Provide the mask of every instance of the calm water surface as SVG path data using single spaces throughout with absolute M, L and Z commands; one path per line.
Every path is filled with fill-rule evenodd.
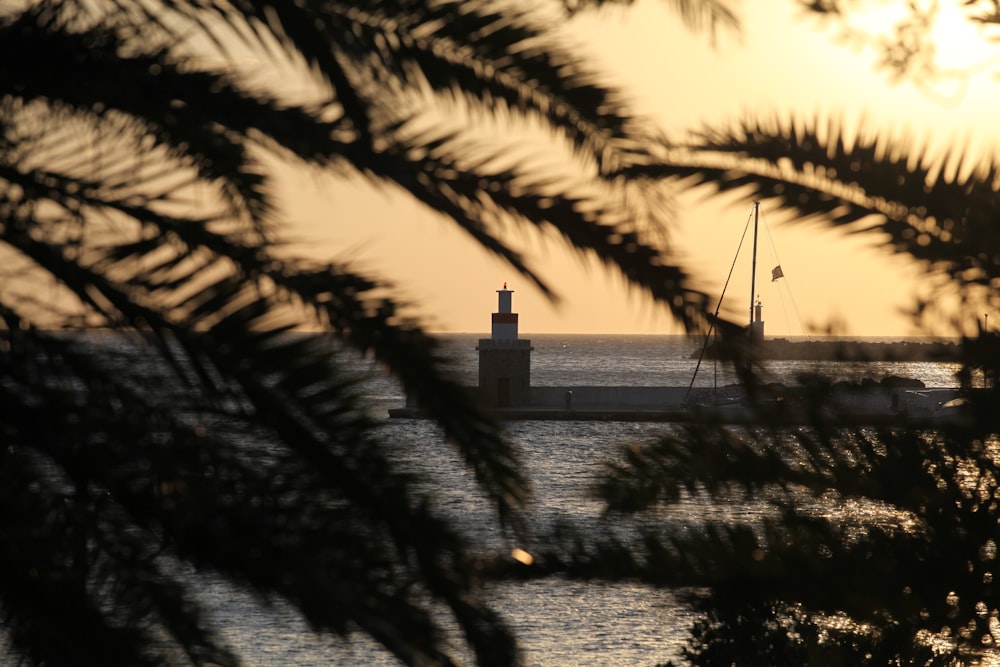
M 518 634 L 528 665 L 543 667 L 615 665 L 654 665 L 679 656 L 694 616 L 669 592 L 631 584 L 602 584 L 556 581 L 502 584 L 490 590 L 489 598 Z M 601 517 L 601 505 L 589 496 L 589 486 L 599 478 L 601 462 L 616 456 L 620 445 L 650 438 L 669 426 L 662 424 L 530 421 L 509 423 L 510 436 L 521 449 L 534 489 L 533 519 L 539 526 L 564 519 L 602 535 L 619 529 Z M 579 336 L 533 335 L 532 385 L 688 385 L 694 371 L 699 342 L 679 337 L 649 336 Z M 362 636 L 345 642 L 316 637 L 288 610 L 276 616 L 268 610 L 216 582 L 207 597 L 233 645 L 247 651 L 253 665 L 395 665 L 394 659 Z M 443 447 L 431 423 L 386 418 L 388 408 L 403 405 L 405 397 L 391 381 L 381 380 L 370 384 L 371 403 L 387 439 L 397 442 L 400 463 L 425 478 L 423 488 L 433 496 L 441 513 L 454 518 L 461 528 L 485 544 L 498 543 L 492 516 L 457 455 Z M 790 382 L 801 371 L 826 373 L 840 379 L 880 378 L 891 374 L 922 379 L 928 387 L 954 387 L 955 364 L 893 363 L 774 362 L 768 367 L 775 379 Z M 459 335 L 446 339 L 456 359 L 456 372 L 467 385 L 477 384 L 476 335 Z M 726 508 L 693 503 L 675 511 L 670 520 L 695 522 L 708 516 L 754 521 L 754 508 Z M 697 387 L 736 382 L 730 373 L 708 361 L 697 375 Z
M 489 591 L 489 599 L 519 636 L 528 665 L 544 667 L 615 665 L 654 665 L 679 656 L 693 616 L 670 592 L 629 584 L 611 585 L 557 581 L 500 584 Z M 565 520 L 602 536 L 622 529 L 601 516 L 601 505 L 589 496 L 589 487 L 599 478 L 602 462 L 615 456 L 622 445 L 651 438 L 670 426 L 650 423 L 554 422 L 510 422 L 510 436 L 520 449 L 535 492 L 531 515 L 534 526 Z M 247 664 L 260 667 L 338 665 L 390 666 L 398 663 L 363 635 L 344 640 L 314 634 L 293 611 L 279 603 L 266 604 L 218 579 L 190 574 L 197 579 L 205 605 L 222 628 L 225 640 L 246 658 Z M 677 336 L 543 336 L 533 336 L 532 385 L 689 385 L 700 343 Z M 403 405 L 406 398 L 392 381 L 380 377 L 367 384 L 370 407 L 386 440 L 397 444 L 395 455 L 402 466 L 423 477 L 422 489 L 433 497 L 436 507 L 485 548 L 497 547 L 500 539 L 490 511 L 455 453 L 447 448 L 429 422 L 388 419 L 387 409 Z M 891 374 L 922 379 L 928 387 L 954 387 L 955 364 L 846 364 L 781 362 L 768 366 L 775 379 L 789 382 L 800 371 L 823 372 L 840 379 L 878 378 Z M 662 521 L 692 522 L 709 517 L 754 521 L 756 510 L 690 503 L 663 516 Z M 477 384 L 476 334 L 447 337 L 446 341 L 455 358 L 455 374 L 467 385 Z M 696 386 L 734 383 L 733 375 L 709 362 L 702 366 Z M 350 363 L 358 370 L 371 370 L 370 362 L 356 358 Z

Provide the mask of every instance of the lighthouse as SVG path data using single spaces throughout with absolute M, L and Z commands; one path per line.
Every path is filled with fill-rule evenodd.
M 757 301 L 754 306 L 754 318 L 750 326 L 750 339 L 753 343 L 764 341 L 764 322 L 762 319 L 762 304 L 758 295 Z
M 497 290 L 498 298 L 497 311 L 492 314 L 491 338 L 480 339 L 477 348 L 479 355 L 479 394 L 487 406 L 503 408 L 526 404 L 529 398 L 530 378 L 530 356 L 532 348 L 529 340 L 523 340 L 518 338 L 518 314 L 512 310 L 512 291 L 505 282 L 502 289 Z

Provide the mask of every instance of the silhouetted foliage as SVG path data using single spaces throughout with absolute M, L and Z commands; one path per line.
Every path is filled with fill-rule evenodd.
M 513 542 L 529 489 L 517 456 L 498 426 L 455 382 L 437 343 L 410 319 L 389 284 L 359 272 L 343 258 L 319 265 L 287 256 L 280 246 L 285 213 L 275 205 L 275 169 L 314 168 L 400 190 L 445 215 L 546 292 L 548 283 L 499 237 L 510 223 L 556 231 L 572 248 L 598 258 L 694 328 L 706 323 L 705 295 L 689 288 L 684 270 L 664 259 L 645 232 L 662 224 L 663 212 L 604 178 L 644 152 L 643 124 L 529 13 L 483 1 L 337 3 L 234 0 L 39 0 L 0 7 L 0 245 L 7 273 L 0 299 L 0 611 L 9 648 L 32 663 L 50 665 L 237 664 L 239 660 L 207 622 L 196 594 L 200 572 L 217 573 L 262 598 L 289 601 L 315 630 L 340 635 L 365 632 L 407 664 L 454 664 L 437 612 L 448 611 L 480 665 L 517 663 L 516 640 L 481 596 L 470 544 L 393 465 L 389 447 L 368 417 L 361 389 L 341 363 L 345 349 L 369 355 L 419 401 L 467 463 Z M 470 143 L 479 116 L 536 122 L 564 142 L 573 177 L 554 177 L 515 160 L 506 148 Z M 302 82 L 306 99 L 281 89 L 285 79 Z M 110 330 L 111 336 L 73 334 L 80 328 Z
M 653 197 L 636 207 L 630 196 L 668 181 L 748 194 L 807 219 L 889 236 L 896 251 L 917 260 L 964 300 L 964 315 L 995 309 L 1000 268 L 996 227 L 997 162 L 956 170 L 962 154 L 932 156 L 901 137 L 864 128 L 856 137 L 817 120 L 750 120 L 678 146 L 653 146 L 642 126 L 572 53 L 554 44 L 532 15 L 484 1 L 346 3 L 42 0 L 0 8 L 0 51 L 7 66 L 0 68 L 0 240 L 11 280 L 0 296 L 0 608 L 11 649 L 35 665 L 238 664 L 207 622 L 197 599 L 198 572 L 218 573 L 266 600 L 287 600 L 321 633 L 365 632 L 407 664 L 455 664 L 436 612 L 447 609 L 480 665 L 517 663 L 516 639 L 480 595 L 480 576 L 628 577 L 692 590 L 691 601 L 702 613 L 683 658 L 692 664 L 942 664 L 972 660 L 996 641 L 1000 603 L 994 590 L 1000 477 L 996 411 L 997 337 L 963 328 L 968 406 L 955 423 L 917 428 L 853 429 L 829 419 L 819 384 L 812 428 L 789 428 L 778 421 L 739 431 L 702 423 L 626 451 L 599 491 L 611 512 L 636 516 L 637 538 L 629 543 L 561 528 L 537 547 L 535 566 L 482 570 L 469 543 L 396 468 L 339 353 L 349 349 L 373 356 L 425 408 L 473 471 L 513 543 L 519 538 L 519 513 L 530 493 L 516 454 L 497 424 L 456 385 L 440 350 L 380 279 L 362 274 L 343 259 L 320 266 L 279 253 L 283 214 L 274 204 L 273 168 L 308 166 L 398 189 L 442 213 L 548 293 L 548 284 L 501 236 L 509 222 L 556 232 L 667 307 L 690 330 L 707 327 L 709 302 L 645 232 L 663 221 Z M 537 121 L 569 145 L 575 178 L 560 179 L 517 162 L 502 148 L 472 149 L 466 125 L 431 122 L 481 113 Z M 694 497 L 753 510 L 753 521 L 663 525 L 655 510 Z M 291 68 L 317 97 L 289 99 L 236 66 L 246 52 Z M 724 2 L 677 2 L 675 6 L 692 25 L 727 26 L 735 20 Z M 114 344 L 53 329 L 109 328 Z
M 738 31 L 740 26 L 739 19 L 731 1 L 724 0 L 659 0 L 671 6 L 682 19 L 687 26 L 693 30 L 706 30 L 713 35 L 718 31 L 722 29 Z M 562 0 L 562 4 L 570 14 L 607 6 L 622 5 L 632 5 L 635 0 Z
M 951 417 L 931 423 L 866 428 L 844 427 L 830 411 L 824 383 L 812 383 L 813 418 L 807 427 L 787 427 L 763 417 L 757 429 L 735 429 L 706 424 L 674 431 L 652 444 L 627 448 L 598 490 L 610 512 L 633 516 L 639 536 L 629 544 L 579 538 L 541 559 L 549 570 L 585 576 L 633 576 L 660 585 L 692 587 L 691 602 L 704 615 L 695 625 L 683 659 L 690 665 L 947 665 L 976 663 L 1000 641 L 1000 601 L 995 582 L 1000 519 L 1000 422 L 997 418 L 998 337 L 982 328 L 980 315 L 998 307 L 1000 170 L 994 155 L 972 165 L 958 148 L 940 156 L 889 130 L 877 130 L 863 123 L 858 133 L 845 133 L 836 121 L 747 119 L 736 127 L 706 130 L 694 145 L 664 146 L 658 160 L 622 171 L 623 178 L 679 183 L 762 199 L 765 206 L 788 211 L 793 219 L 886 236 L 888 248 L 923 265 L 938 292 L 914 305 L 915 322 L 938 314 L 937 295 L 956 296 L 961 308 L 952 324 L 961 335 L 963 405 L 938 414 Z M 690 525 L 657 524 L 658 509 L 697 499 L 742 511 L 732 520 L 691 521 Z M 808 3 L 821 11 L 843 11 L 840 3 Z

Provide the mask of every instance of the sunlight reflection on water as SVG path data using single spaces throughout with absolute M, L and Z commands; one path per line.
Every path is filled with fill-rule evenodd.
M 529 665 L 552 667 L 587 665 L 650 665 L 679 657 L 694 615 L 670 592 L 627 583 L 612 585 L 554 580 L 498 584 L 489 591 L 489 599 L 510 623 L 521 640 Z M 535 491 L 531 515 L 536 525 L 548 526 L 562 519 L 600 534 L 618 529 L 588 492 L 602 471 L 600 461 L 617 456 L 619 445 L 649 439 L 667 427 L 661 424 L 608 422 L 514 422 L 507 425 L 511 436 L 520 449 Z M 222 581 L 192 573 L 212 617 L 218 620 L 226 639 L 247 657 L 247 664 L 263 667 L 293 665 L 303 667 L 336 664 L 383 666 L 396 665 L 396 661 L 367 637 L 355 634 L 347 641 L 316 635 L 291 608 L 279 602 L 262 602 Z M 687 385 L 694 367 L 691 341 L 661 337 L 542 337 L 538 337 L 533 365 L 533 384 Z M 420 488 L 431 496 L 441 514 L 453 519 L 470 537 L 493 549 L 502 545 L 490 506 L 476 489 L 472 474 L 464 467 L 461 455 L 442 443 L 439 432 L 428 422 L 386 419 L 386 408 L 402 405 L 405 399 L 396 384 L 378 377 L 365 385 L 383 436 L 396 445 L 394 454 L 404 467 L 425 479 Z M 696 523 L 700 521 L 753 524 L 771 510 L 763 505 L 723 504 L 692 500 L 649 513 L 644 519 L 651 525 Z M 893 374 L 920 378 L 929 386 L 953 386 L 953 365 L 894 365 L 839 365 L 835 372 L 845 379 Z M 475 336 L 451 337 L 448 344 L 459 353 L 457 370 L 467 385 L 476 384 Z M 786 378 L 803 369 L 803 365 L 780 362 L 771 367 L 777 376 Z M 372 369 L 371 361 L 355 360 L 348 364 L 358 371 Z M 827 502 L 817 502 L 817 512 L 835 512 Z M 714 381 L 714 369 L 699 382 L 703 385 Z M 824 372 L 823 362 L 811 364 L 808 370 Z M 722 374 L 720 383 L 731 382 L 733 377 Z M 847 508 L 862 514 L 871 508 Z

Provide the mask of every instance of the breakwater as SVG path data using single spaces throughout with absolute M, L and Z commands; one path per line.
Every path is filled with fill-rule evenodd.
M 943 362 L 958 360 L 960 347 L 956 342 L 946 341 L 869 341 L 847 340 L 815 340 L 797 341 L 781 338 L 775 338 L 754 342 L 753 351 L 758 358 L 768 360 L 813 361 L 897 362 L 906 361 Z M 706 357 L 714 359 L 716 347 L 712 344 L 706 348 Z M 695 358 L 701 354 L 699 350 L 692 354 Z
M 751 399 L 741 387 L 733 385 L 717 388 L 598 386 L 568 386 L 532 387 L 527 401 L 516 405 L 489 408 L 494 415 L 503 420 L 661 422 L 682 423 L 702 421 L 736 424 L 775 422 L 794 424 L 813 423 L 818 417 L 802 387 L 761 387 L 765 394 Z M 914 386 L 867 384 L 863 386 L 842 385 L 828 388 L 824 394 L 823 413 L 819 418 L 832 423 L 878 425 L 910 425 L 942 422 L 954 418 L 956 414 L 949 404 L 959 395 L 956 389 L 928 389 Z M 425 416 L 416 405 L 389 409 L 390 418 L 420 419 Z

